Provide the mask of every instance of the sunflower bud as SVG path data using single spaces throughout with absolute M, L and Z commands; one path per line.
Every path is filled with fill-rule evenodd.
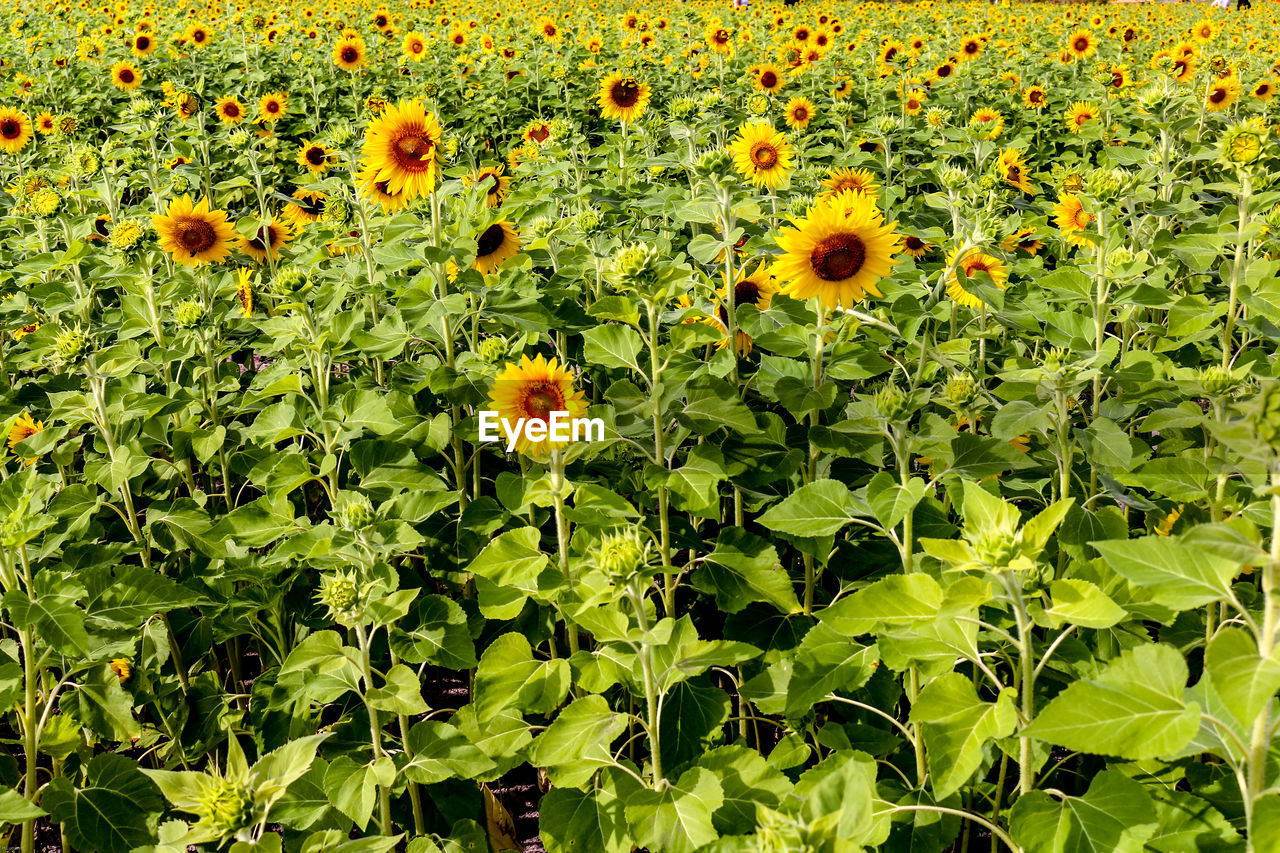
M 295 296 L 308 288 L 311 283 L 309 278 L 305 272 L 295 267 L 286 267 L 278 270 L 271 284 L 272 291 L 280 297 L 289 298 Z
M 973 376 L 967 373 L 951 375 L 944 388 L 944 396 L 951 405 L 958 408 L 965 408 L 974 402 L 977 396 L 978 389 L 977 384 Z
M 681 120 L 685 120 L 697 110 L 698 105 L 695 99 L 687 95 L 682 95 L 677 97 L 671 102 L 670 109 L 671 115 L 675 118 Z
M 694 174 L 703 180 L 716 181 L 721 180 L 725 175 L 732 172 L 732 159 L 728 150 L 724 148 L 716 148 L 703 152 L 694 167 Z
M 768 112 L 769 106 L 769 100 L 767 96 L 759 93 L 751 97 L 748 103 L 748 111 L 752 114 L 758 116 L 763 116 Z
M 144 229 L 138 222 L 131 220 L 123 220 L 111 230 L 109 238 L 110 246 L 119 251 L 128 251 L 137 245 L 145 234 Z
M 341 196 L 331 195 L 325 198 L 323 202 L 323 210 L 321 220 L 336 227 L 343 225 L 350 221 L 352 212 L 349 202 Z
M 1254 121 L 1237 122 L 1225 132 L 1219 144 L 1219 155 L 1224 162 L 1238 167 L 1253 164 L 1261 157 L 1269 137 L 1266 128 Z
M 479 358 L 486 363 L 495 364 L 502 360 L 506 355 L 507 349 L 507 340 L 501 336 L 486 337 L 480 342 L 476 353 Z
M 340 624 L 354 624 L 358 621 L 362 607 L 360 586 L 355 575 L 347 571 L 340 571 L 323 575 L 316 595 L 318 602 L 327 608 L 331 619 Z
M 57 358 L 64 363 L 72 362 L 82 356 L 89 346 L 89 338 L 87 333 L 78 323 L 73 328 L 63 328 L 56 338 L 54 344 L 54 348 Z
M 634 529 L 626 529 L 603 535 L 595 551 L 594 556 L 596 564 L 604 574 L 617 583 L 625 583 L 646 565 L 648 556 L 648 548 Z
M 1214 399 L 1227 399 L 1234 396 L 1243 388 L 1244 382 L 1232 375 L 1230 370 L 1219 365 L 1212 365 L 1201 370 L 1198 377 L 1198 381 L 1205 395 Z
M 970 176 L 963 170 L 959 168 L 948 166 L 942 170 L 940 177 L 940 181 L 945 188 L 952 191 L 958 191 L 967 185 Z
M 252 793 L 236 781 L 213 774 L 204 784 L 194 803 L 193 813 L 198 817 L 201 827 L 214 833 L 219 840 L 230 838 L 242 829 L 255 823 Z
M 658 266 L 660 258 L 658 251 L 654 246 L 647 244 L 634 244 L 620 250 L 613 259 L 613 269 L 614 279 L 619 288 L 624 290 L 647 291 L 657 284 L 659 271 Z
M 883 136 L 889 135 L 898 129 L 899 123 L 895 117 L 888 115 L 884 115 L 877 118 L 874 123 L 874 127 L 877 133 Z
M 30 205 L 33 213 L 40 218 L 48 218 L 57 214 L 62 204 L 62 197 L 53 187 L 45 187 L 40 189 L 31 196 Z
M 792 197 L 788 202 L 787 212 L 792 218 L 799 219 L 805 216 L 811 206 L 814 204 L 815 200 L 812 195 L 802 193 Z
M 373 520 L 374 512 L 369 498 L 362 494 L 354 493 L 347 495 L 345 499 L 331 516 L 336 523 L 345 529 L 354 531 L 364 528 Z
M 879 416 L 888 421 L 900 421 L 911 415 L 908 396 L 901 388 L 893 384 L 886 384 L 877 391 L 873 398 L 873 404 Z
M 1097 168 L 1090 171 L 1086 179 L 1086 190 L 1089 195 L 1100 202 L 1106 203 L 1114 200 L 1120 196 L 1128 181 L 1128 174 L 1122 170 Z
M 950 123 L 951 117 L 951 111 L 945 108 L 937 107 L 929 109 L 926 114 L 926 122 L 930 127 L 937 128 L 945 127 Z
M 193 327 L 198 324 L 205 314 L 205 307 L 195 299 L 188 299 L 179 303 L 174 309 L 174 320 L 177 326 L 184 329 Z
M 578 213 L 575 218 L 575 225 L 578 230 L 584 233 L 589 233 L 594 231 L 599 227 L 602 220 L 601 210 L 594 206 L 588 206 Z
M 228 136 L 228 142 L 231 147 L 236 150 L 244 150 L 250 143 L 252 138 L 249 132 L 241 127 L 232 131 Z
M 171 174 L 170 181 L 170 185 L 175 195 L 179 195 L 186 194 L 191 189 L 191 183 L 189 177 L 184 173 L 175 171 Z

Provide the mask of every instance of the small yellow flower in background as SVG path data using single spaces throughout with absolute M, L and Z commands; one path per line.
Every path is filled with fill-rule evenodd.
M 1008 270 L 1000 259 L 984 253 L 977 249 L 970 249 L 960 258 L 953 252 L 946 263 L 951 271 L 946 287 L 949 296 L 957 303 L 966 307 L 976 309 L 982 307 L 984 303 L 978 295 L 969 291 L 960 282 L 957 270 L 963 270 L 966 279 L 971 279 L 982 273 L 986 273 L 999 289 L 1004 289 L 1008 278 Z
M 125 683 L 131 677 L 132 671 L 130 661 L 124 658 L 118 658 L 112 660 L 109 665 L 110 669 L 118 678 L 121 684 Z
M 254 308 L 253 271 L 247 268 L 242 268 L 237 271 L 236 296 L 241 308 L 241 315 L 246 318 L 251 316 Z

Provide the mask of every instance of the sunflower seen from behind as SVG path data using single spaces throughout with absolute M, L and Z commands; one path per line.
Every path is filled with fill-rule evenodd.
M 217 263 L 226 258 L 237 241 L 237 234 L 223 211 L 210 209 L 209 199 L 205 198 L 194 204 L 188 195 L 171 200 L 164 215 L 152 215 L 152 224 L 157 232 L 160 247 L 182 265 L 196 267 L 206 263 Z
M 508 363 L 497 377 L 489 394 L 488 408 L 514 426 L 521 420 L 538 420 L 550 425 L 553 413 L 564 412 L 569 419 L 581 418 L 588 408 L 582 391 L 574 387 L 572 375 L 553 358 L 548 362 L 540 353 L 534 360 L 522 355 L 520 364 Z M 548 438 L 532 442 L 523 430 L 518 430 L 515 448 L 517 452 L 537 460 L 546 460 L 553 450 L 563 450 L 569 443 L 552 441 Z
M 877 283 L 890 273 L 902 248 L 902 238 L 896 231 L 896 223 L 885 223 L 882 214 L 871 199 L 861 193 L 847 192 L 819 199 L 803 218 L 792 222 L 793 227 L 781 229 L 775 240 L 782 251 L 770 270 L 781 285 L 781 292 L 799 299 L 818 298 L 824 307 L 850 306 L 863 300 L 867 294 L 882 296 Z

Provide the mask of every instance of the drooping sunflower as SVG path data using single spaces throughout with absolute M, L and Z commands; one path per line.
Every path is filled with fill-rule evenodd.
M 1093 56 L 1097 49 L 1097 42 L 1092 32 L 1086 29 L 1078 29 L 1068 38 L 1067 49 L 1074 59 L 1082 60 Z
M 170 253 L 179 264 L 196 267 L 202 264 L 219 262 L 229 255 L 238 235 L 222 210 L 211 210 L 208 198 L 203 198 L 195 205 L 189 195 L 170 201 L 165 214 L 152 216 L 152 223 L 157 232 L 161 249 Z
M 366 132 L 362 152 L 362 159 L 366 180 L 361 188 L 368 189 L 380 183 L 384 185 L 384 195 L 394 198 L 403 196 L 404 204 L 427 194 L 435 187 L 439 154 L 443 131 L 434 114 L 426 111 L 420 100 L 406 100 L 389 107 L 371 124 Z
M 788 127 L 797 130 L 802 130 L 807 127 L 814 116 L 816 108 L 813 102 L 808 97 L 798 96 L 791 99 L 787 104 L 785 110 L 785 120 Z
M 1004 117 L 998 110 L 983 107 L 976 110 L 970 118 L 969 125 L 982 135 L 985 140 L 992 141 L 999 137 L 1004 127 Z
M 253 315 L 254 306 L 253 271 L 248 268 L 242 268 L 237 271 L 236 291 L 235 295 L 240 307 L 242 317 L 248 318 Z
M 342 38 L 336 42 L 332 52 L 333 62 L 344 71 L 356 71 L 364 65 L 367 57 L 367 48 L 363 39 L 357 35 L 351 35 Z
M 43 421 L 37 421 L 25 410 L 14 423 L 10 429 L 7 438 L 8 447 L 11 451 L 22 441 L 43 431 L 45 426 Z M 34 463 L 35 459 L 22 459 L 25 464 L 30 465 Z
M 1008 271 L 1002 261 L 975 248 L 967 251 L 962 258 L 957 259 L 955 251 L 948 257 L 947 263 L 950 274 L 946 284 L 946 289 L 951 299 L 962 306 L 975 309 L 982 307 L 984 303 L 978 295 L 966 289 L 960 280 L 958 271 L 963 271 L 966 281 L 985 272 L 999 289 L 1004 289 L 1008 278 Z
M 240 249 L 260 264 L 267 262 L 269 256 L 274 261 L 279 257 L 281 249 L 293 239 L 293 232 L 284 224 L 272 220 L 258 226 L 251 237 L 240 237 Z
M 335 152 L 330 148 L 320 143 L 313 141 L 307 141 L 300 146 L 297 156 L 297 162 L 315 174 L 323 174 L 328 168 L 330 159 Z
M 494 272 L 502 266 L 504 262 L 518 252 L 521 245 L 518 233 L 509 222 L 503 220 L 491 225 L 477 236 L 477 254 L 472 267 L 484 276 Z
M 1033 85 L 1028 87 L 1023 93 L 1023 103 L 1028 109 L 1037 110 L 1043 109 L 1047 104 L 1047 93 L 1040 85 Z
M 220 122 L 227 125 L 236 125 L 242 122 L 245 116 L 245 110 L 243 104 L 236 98 L 232 96 L 224 96 L 217 101 L 215 111 Z
M 1064 119 L 1069 130 L 1073 133 L 1080 133 L 1089 122 L 1096 120 L 1099 114 L 1098 109 L 1095 105 L 1082 101 L 1077 101 L 1070 106 L 1065 113 Z
M 489 208 L 497 208 L 502 204 L 509 190 L 511 179 L 504 174 L 506 168 L 501 164 L 495 167 L 489 166 L 482 167 L 463 178 L 464 185 L 482 187 L 486 194 L 486 203 Z
M 1027 165 L 1022 159 L 1021 152 L 1014 148 L 1006 148 L 1001 153 L 997 162 L 997 167 L 1002 178 L 1008 185 L 1013 187 L 1025 194 L 1034 196 L 1036 192 L 1029 175 Z
M 753 78 L 753 85 L 756 90 L 772 94 L 780 90 L 786 83 L 785 77 L 781 69 L 771 63 L 765 63 L 759 67 L 758 73 Z
M 29 117 L 23 112 L 8 107 L 0 107 L 0 151 L 7 153 L 16 153 L 22 150 L 31 139 L 33 134 L 32 127 Z
M 918 259 L 924 256 L 933 248 L 931 244 L 919 237 L 914 235 L 909 235 L 905 237 L 903 244 L 903 253 L 914 259 Z
M 1226 109 L 1238 99 L 1240 91 L 1240 81 L 1233 74 L 1225 77 L 1214 80 L 1208 90 L 1205 101 L 1205 109 L 1211 112 L 1218 112 Z
M 420 62 L 424 60 L 428 54 L 426 38 L 423 34 L 415 30 L 406 34 L 402 43 L 402 52 L 409 59 L 415 62 Z
M 829 189 L 825 195 L 837 195 L 845 193 L 850 193 L 866 195 L 874 202 L 878 197 L 878 187 L 871 172 L 866 169 L 838 168 L 830 171 L 827 178 L 823 181 L 823 185 Z
M 267 93 L 259 99 L 257 123 L 273 123 L 287 114 L 288 110 L 288 99 L 287 94 L 281 92 Z
M 735 168 L 755 185 L 775 190 L 791 172 L 793 155 L 791 146 L 785 134 L 778 132 L 768 122 L 747 122 L 740 127 L 738 135 L 730 145 Z
M 793 221 L 794 228 L 782 228 L 776 240 L 783 253 L 770 269 L 776 279 L 783 283 L 782 292 L 800 299 L 819 298 L 823 306 L 851 305 L 862 300 L 867 293 L 881 297 L 877 282 L 890 272 L 902 247 L 902 239 L 895 231 L 896 223 L 884 223 L 882 214 L 871 200 L 862 194 L 848 192 L 818 200 L 803 219 Z
M 1033 226 L 1027 226 L 1005 237 L 1001 244 L 1002 250 L 1009 253 L 1019 250 L 1023 251 L 1030 255 L 1035 256 L 1044 244 L 1037 236 L 1037 229 Z
M 1089 245 L 1090 241 L 1082 235 L 1090 228 L 1094 220 L 1094 216 L 1085 210 L 1081 199 L 1073 194 L 1064 194 L 1055 204 L 1053 210 L 1055 224 L 1069 243 L 1081 246 Z
M 131 92 L 137 89 L 142 83 L 142 76 L 137 67 L 127 60 L 121 60 L 110 68 L 113 84 L 122 91 Z
M 615 119 L 623 123 L 629 123 L 643 115 L 647 108 L 651 95 L 650 88 L 648 84 L 619 72 L 615 72 L 607 77 L 601 84 L 597 99 L 604 119 Z
M 521 419 L 541 421 L 549 425 L 554 412 L 564 412 L 570 420 L 581 417 L 586 413 L 587 407 L 582 391 L 574 388 L 572 375 L 553 358 L 549 362 L 540 354 L 531 361 L 526 354 L 519 365 L 508 363 L 497 377 L 489 394 L 489 409 L 515 426 Z M 549 436 L 543 440 L 531 441 L 522 429 L 517 435 L 515 450 L 536 460 L 547 459 L 553 450 L 563 449 L 567 443 L 551 441 Z
M 286 221 L 297 231 L 306 225 L 317 221 L 322 214 L 326 195 L 321 192 L 302 189 L 298 189 L 291 195 L 295 201 L 286 205 L 281 213 L 281 218 Z

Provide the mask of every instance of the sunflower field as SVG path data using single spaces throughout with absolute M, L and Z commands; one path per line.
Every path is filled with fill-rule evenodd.
M 1171 853 L 1280 851 L 1280 142 L 1270 106 L 1280 68 L 1280 12 L 1269 1 L 1238 13 L 1196 4 L 617 2 L 258 0 L 25 0 L 0 9 L 0 834 L 14 851 L 282 853 L 855 853 Z

